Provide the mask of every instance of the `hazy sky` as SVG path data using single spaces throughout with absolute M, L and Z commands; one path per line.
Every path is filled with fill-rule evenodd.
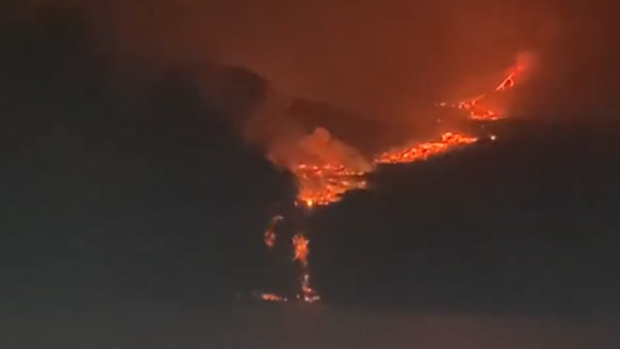
M 489 75 L 501 74 L 522 50 L 538 50 L 552 41 L 557 29 L 558 10 L 546 3 L 535 1 L 448 0 L 428 1 L 389 0 L 379 3 L 370 0 L 310 1 L 267 0 L 258 2 L 249 0 L 213 0 L 207 1 L 181 0 L 176 2 L 152 1 L 147 4 L 139 1 L 109 1 L 104 5 L 93 5 L 88 10 L 98 24 L 100 34 L 123 53 L 145 54 L 149 56 L 188 60 L 199 64 L 215 56 L 225 62 L 246 66 L 267 77 L 287 93 L 327 101 L 359 113 L 370 115 L 413 117 L 425 105 L 477 83 Z

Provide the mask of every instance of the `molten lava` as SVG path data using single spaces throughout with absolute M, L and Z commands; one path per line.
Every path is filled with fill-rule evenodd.
M 308 270 L 308 261 L 307 259 L 310 251 L 309 248 L 309 241 L 303 234 L 299 233 L 293 237 L 293 243 L 295 254 L 293 259 L 299 263 L 301 271 L 301 288 L 303 300 L 310 303 L 320 300 L 320 298 L 312 287 L 310 281 L 310 276 Z
M 384 163 L 406 163 L 421 160 L 425 160 L 432 156 L 438 155 L 447 151 L 457 146 L 469 144 L 476 142 L 477 138 L 467 135 L 450 132 L 446 132 L 441 136 L 441 140 L 435 141 L 425 142 L 400 149 L 395 149 L 381 154 L 375 159 L 375 163 L 379 164 Z
M 309 209 L 315 206 L 327 205 L 341 200 L 343 194 L 349 191 L 366 188 L 367 183 L 364 178 L 365 172 L 349 168 L 343 164 L 333 163 L 326 163 L 322 165 L 298 163 L 288 165 L 290 170 L 297 176 L 299 190 L 296 204 Z M 372 171 L 376 165 L 383 164 L 405 163 L 423 160 L 446 152 L 456 147 L 476 142 L 477 138 L 466 135 L 452 132 L 448 132 L 441 135 L 440 139 L 433 141 L 418 143 L 404 147 L 395 148 L 379 155 L 373 161 Z M 305 235 L 298 233 L 293 238 L 294 255 L 293 260 L 299 264 L 301 294 L 296 297 L 310 303 L 320 299 L 310 282 L 310 275 L 308 265 L 308 257 L 310 252 L 309 241 Z M 284 218 L 278 215 L 274 217 L 264 235 L 265 244 L 270 248 L 274 246 L 276 237 L 275 232 L 275 225 Z M 263 300 L 274 301 L 281 301 L 287 298 L 268 293 L 262 295 Z
M 314 206 L 323 205 L 339 201 L 342 195 L 347 192 L 353 190 L 366 188 L 366 182 L 362 177 L 365 172 L 357 172 L 341 164 L 328 163 L 323 165 L 311 165 L 302 163 L 291 166 L 291 170 L 297 178 L 299 186 L 298 197 L 298 202 L 310 208 Z
M 301 285 L 303 297 L 303 301 L 307 302 L 308 303 L 312 303 L 320 300 L 320 295 L 319 297 L 311 286 L 310 281 L 310 277 L 308 272 L 306 272 L 302 274 L 302 276 Z
M 299 233 L 299 234 L 295 235 L 292 240 L 294 248 L 294 252 L 295 252 L 293 260 L 298 261 L 305 268 L 308 264 L 307 258 L 309 254 L 309 246 L 308 248 L 309 241 L 303 234 Z
M 273 248 L 275 244 L 276 239 L 276 235 L 275 230 L 276 226 L 279 221 L 283 220 L 283 216 L 279 215 L 273 217 L 267 229 L 264 234 L 264 241 L 266 245 L 270 248 Z
M 523 63 L 520 63 L 511 68 L 508 72 L 506 76 L 498 86 L 494 90 L 491 94 L 483 94 L 473 98 L 466 99 L 455 104 L 441 103 L 440 106 L 448 106 L 466 111 L 471 119 L 475 120 L 490 121 L 501 119 L 506 116 L 502 112 L 484 103 L 484 101 L 495 94 L 504 92 L 512 88 L 523 74 L 527 68 L 527 64 Z
M 261 299 L 272 302 L 287 302 L 287 299 L 285 298 L 272 293 L 264 293 L 260 295 Z
M 331 204 L 341 200 L 342 195 L 352 190 L 365 189 L 368 185 L 364 178 L 365 172 L 357 171 L 340 164 L 327 163 L 321 166 L 317 165 L 297 164 L 291 166 L 291 171 L 296 175 L 299 187 L 298 196 L 298 203 L 309 208 Z M 425 159 L 448 151 L 455 147 L 475 142 L 477 138 L 453 132 L 447 132 L 442 134 L 439 140 L 419 143 L 403 147 L 396 148 L 380 154 L 373 160 L 373 164 L 406 163 Z M 373 167 L 369 172 L 374 171 Z
M 325 206 L 339 201 L 345 193 L 354 190 L 364 189 L 368 186 L 364 175 L 373 171 L 378 165 L 386 164 L 407 163 L 424 160 L 450 151 L 458 147 L 474 143 L 479 139 L 472 136 L 455 132 L 444 132 L 438 139 L 425 142 L 418 142 L 389 150 L 379 154 L 371 161 L 362 158 L 355 149 L 337 140 L 333 139 L 327 130 L 318 128 L 312 135 L 306 137 L 299 142 L 295 151 L 284 154 L 269 154 L 269 158 L 276 163 L 289 169 L 297 177 L 298 191 L 296 205 L 308 209 L 318 206 Z M 298 262 L 300 277 L 300 293 L 296 297 L 306 302 L 314 302 L 320 299 L 310 282 L 308 258 L 310 251 L 308 238 L 303 233 L 298 233 L 292 239 L 294 251 L 294 261 Z M 471 119 L 480 120 L 495 120 L 503 117 L 502 113 L 483 104 L 488 95 L 484 94 L 475 98 L 467 99 L 455 104 L 441 103 L 440 105 L 467 111 Z M 526 66 L 521 63 L 510 69 L 504 80 L 491 93 L 501 93 L 513 87 Z M 272 248 L 276 240 L 275 227 L 278 221 L 282 220 L 283 216 L 275 216 L 264 235 L 265 244 Z M 264 293 L 261 298 L 270 301 L 286 301 L 286 298 L 269 293 Z M 495 140 L 495 136 L 491 136 L 490 140 Z
M 337 202 L 349 191 L 366 188 L 367 184 L 364 178 L 365 172 L 349 168 L 343 164 L 329 162 L 321 165 L 316 164 L 296 163 L 287 165 L 297 178 L 299 188 L 296 205 L 309 209 L 315 206 L 322 206 Z M 378 155 L 373 161 L 373 166 L 368 172 L 373 171 L 376 165 L 413 162 L 427 159 L 449 151 L 453 148 L 475 142 L 477 138 L 453 132 L 446 132 L 437 140 L 413 144 L 405 147 L 396 148 Z M 310 252 L 309 241 L 305 235 L 298 233 L 293 238 L 294 255 L 293 260 L 299 264 L 301 294 L 296 297 L 310 303 L 321 299 L 311 285 L 308 264 L 308 257 Z M 264 235 L 264 241 L 268 247 L 273 247 L 276 238 L 275 229 L 276 224 L 284 217 L 275 215 Z M 276 301 L 281 301 L 287 298 L 268 293 L 262 295 L 263 300 Z

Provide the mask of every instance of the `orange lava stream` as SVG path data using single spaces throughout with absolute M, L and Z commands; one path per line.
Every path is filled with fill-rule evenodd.
M 462 146 L 474 143 L 479 139 L 472 136 L 455 132 L 447 132 L 440 135 L 439 139 L 411 144 L 401 147 L 397 147 L 379 154 L 372 160 L 370 169 L 366 171 L 354 170 L 343 163 L 333 162 L 327 162 L 322 164 L 294 163 L 284 164 L 295 175 L 298 181 L 298 192 L 296 205 L 311 209 L 316 206 L 325 206 L 340 201 L 343 195 L 349 191 L 367 188 L 367 183 L 364 177 L 368 172 L 373 172 L 377 165 L 386 164 L 408 163 L 426 160 L 432 157 L 440 155 Z M 308 238 L 303 233 L 298 233 L 293 238 L 294 255 L 293 260 L 299 264 L 301 293 L 297 298 L 310 303 L 317 301 L 321 299 L 311 285 L 308 262 L 310 251 Z M 440 106 L 456 108 L 467 112 L 470 119 L 490 121 L 504 117 L 500 112 L 482 104 L 482 102 L 488 95 L 484 94 L 477 97 L 461 101 L 455 104 L 441 103 Z M 525 65 L 517 65 L 512 68 L 504 79 L 495 89 L 492 93 L 500 93 L 514 86 L 515 82 L 524 69 Z M 283 216 L 275 216 L 264 235 L 264 241 L 268 247 L 273 247 L 275 240 L 274 228 L 278 221 L 282 220 Z M 268 293 L 264 293 L 261 298 L 268 301 L 275 301 L 286 302 L 287 298 Z M 495 140 L 495 136 L 491 136 L 490 140 Z
M 328 163 L 323 166 L 300 164 L 291 167 L 292 172 L 297 176 L 299 188 L 297 203 L 309 209 L 315 206 L 323 206 L 340 201 L 343 194 L 349 191 L 366 188 L 367 183 L 363 177 L 365 173 L 352 171 L 343 165 Z M 473 143 L 477 138 L 458 133 L 448 132 L 443 134 L 439 140 L 424 142 L 405 147 L 395 148 L 376 157 L 373 162 L 375 165 L 384 164 L 405 163 L 423 160 L 446 152 L 456 147 Z M 310 304 L 321 299 L 311 285 L 308 264 L 308 257 L 310 252 L 309 241 L 304 234 L 298 233 L 293 237 L 292 242 L 294 249 L 294 261 L 298 262 L 300 270 L 300 282 L 301 294 L 297 297 Z M 264 236 L 265 244 L 271 248 L 275 242 L 275 224 L 284 218 L 278 215 L 273 218 Z M 261 295 L 264 300 L 285 302 L 286 298 L 269 293 Z
M 339 201 L 342 195 L 347 192 L 353 190 L 366 188 L 366 182 L 362 177 L 365 173 L 351 170 L 341 164 L 328 163 L 322 166 L 314 165 L 300 164 L 292 166 L 291 169 L 297 178 L 299 187 L 297 199 L 298 203 L 310 208 L 314 206 L 327 205 L 331 203 Z
M 272 219 L 267 229 L 264 234 L 264 241 L 266 245 L 270 248 L 272 248 L 275 246 L 276 238 L 275 228 L 278 222 L 282 220 L 283 220 L 283 216 L 279 215 L 275 215 Z
M 293 260 L 299 261 L 302 266 L 305 267 L 309 264 L 307 260 L 309 253 L 309 240 L 305 238 L 304 234 L 298 233 L 300 234 L 295 235 L 292 240 L 293 244 L 295 253 Z
M 501 112 L 483 104 L 486 98 L 490 96 L 489 94 L 483 94 L 474 98 L 466 99 L 455 104 L 441 103 L 440 106 L 447 106 L 466 111 L 471 119 L 485 121 L 492 121 L 500 119 L 504 117 Z M 496 87 L 492 93 L 498 93 L 503 92 L 513 87 L 527 67 L 525 64 L 518 64 L 510 69 L 507 75 L 501 83 Z
M 470 144 L 476 142 L 478 138 L 462 134 L 450 132 L 447 132 L 442 135 L 440 140 L 421 143 L 410 147 L 406 147 L 402 149 L 395 149 L 381 154 L 375 159 L 375 163 L 379 164 L 384 163 L 405 163 L 428 159 L 430 157 L 435 156 L 448 151 L 457 146 Z
M 352 190 L 367 188 L 367 183 L 364 177 L 365 172 L 356 172 L 340 164 L 332 164 L 328 163 L 323 166 L 302 164 L 294 165 L 291 169 L 298 179 L 299 188 L 298 195 L 298 203 L 308 208 L 327 205 L 340 201 L 344 194 Z M 403 147 L 399 147 L 380 154 L 373 160 L 374 164 L 404 163 L 424 160 L 448 151 L 455 147 L 476 142 L 477 138 L 463 134 L 452 132 L 446 132 L 437 140 L 419 143 Z
M 312 287 L 310 281 L 310 277 L 308 269 L 308 261 L 307 259 L 310 252 L 309 247 L 309 241 L 303 234 L 299 233 L 293 237 L 293 243 L 295 250 L 294 260 L 300 264 L 301 272 L 301 288 L 303 301 L 310 303 L 320 300 L 320 298 Z
M 273 293 L 264 293 L 259 296 L 265 301 L 276 302 L 286 302 L 288 301 L 287 298 L 282 297 Z
M 483 99 L 486 95 L 482 95 L 475 98 L 469 100 L 463 101 L 458 104 L 457 108 L 464 110 L 468 112 L 471 119 L 477 120 L 492 121 L 497 120 L 501 118 L 497 112 L 489 108 L 479 104 L 479 101 Z

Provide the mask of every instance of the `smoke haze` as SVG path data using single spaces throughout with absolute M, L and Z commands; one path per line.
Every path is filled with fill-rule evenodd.
M 492 1 L 486 0 L 415 2 L 399 0 L 384 1 L 379 5 L 373 1 L 289 1 L 273 0 L 257 2 L 246 0 L 222 1 L 204 1 L 182 0 L 173 3 L 167 2 L 110 1 L 103 4 L 86 5 L 86 10 L 110 48 L 118 53 L 202 64 L 215 59 L 226 64 L 243 66 L 265 77 L 287 94 L 326 102 L 362 115 L 387 119 L 399 118 L 413 123 L 427 116 L 426 106 L 510 66 L 519 52 L 530 50 L 541 54 L 547 64 L 562 72 L 596 66 L 613 36 L 604 29 L 602 12 L 610 12 L 598 4 L 582 9 L 572 5 L 559 6 L 552 1 Z M 31 9 L 51 1 L 41 0 L 23 8 Z

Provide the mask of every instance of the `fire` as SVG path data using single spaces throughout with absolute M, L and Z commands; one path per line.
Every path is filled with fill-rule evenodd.
M 270 248 L 273 248 L 275 244 L 276 238 L 275 228 L 278 222 L 282 220 L 284 216 L 278 215 L 273 217 L 267 229 L 264 234 L 264 241 L 266 245 Z
M 405 163 L 428 159 L 428 158 L 445 152 L 456 146 L 464 145 L 473 143 L 477 141 L 478 138 L 462 134 L 450 132 L 447 132 L 442 135 L 440 140 L 436 141 L 425 142 L 400 149 L 394 149 L 379 155 L 375 160 L 375 163 Z
M 495 91 L 503 91 L 509 89 L 515 85 L 515 80 L 519 78 L 526 69 L 528 65 L 521 63 L 510 69 L 507 77 L 496 87 Z
M 285 298 L 277 295 L 273 293 L 264 293 L 260 295 L 261 299 L 272 302 L 286 302 L 289 301 Z
M 302 277 L 301 286 L 302 287 L 303 301 L 310 303 L 312 303 L 320 300 L 320 296 L 317 295 L 315 291 L 311 286 L 309 277 L 310 279 L 309 273 L 305 272 Z
M 299 187 L 298 196 L 298 202 L 309 208 L 325 205 L 339 201 L 342 195 L 347 192 L 353 190 L 366 188 L 366 182 L 362 177 L 365 172 L 360 172 L 347 168 L 344 164 L 328 163 L 321 165 L 302 164 L 292 165 L 291 170 L 297 178 Z
M 299 187 L 297 204 L 310 208 L 317 206 L 323 206 L 340 201 L 343 195 L 349 191 L 367 188 L 367 182 L 364 178 L 365 174 L 374 170 L 375 165 L 367 172 L 353 170 L 342 164 L 328 163 L 322 165 L 296 164 L 291 166 L 291 170 L 297 178 Z M 396 148 L 378 155 L 373 161 L 373 165 L 392 163 L 403 163 L 423 160 L 447 151 L 457 146 L 469 144 L 475 142 L 477 138 L 463 134 L 452 132 L 443 133 L 439 140 L 419 143 L 404 147 Z
M 447 106 L 466 111 L 472 120 L 492 121 L 500 119 L 504 117 L 503 113 L 500 111 L 483 103 L 491 94 L 483 94 L 473 98 L 466 99 L 455 104 L 443 103 L 439 104 L 442 106 Z M 515 86 L 516 83 L 523 75 L 528 66 L 528 64 L 521 62 L 512 67 L 499 85 L 494 89 L 493 94 L 504 92 Z
M 477 120 L 481 120 L 492 121 L 500 119 L 498 112 L 479 104 L 479 101 L 486 97 L 486 95 L 482 95 L 472 99 L 463 101 L 458 104 L 457 108 L 464 110 L 468 112 L 471 119 Z
M 350 168 L 343 164 L 328 162 L 321 165 L 317 164 L 296 163 L 290 164 L 289 168 L 297 178 L 298 184 L 298 193 L 296 205 L 310 209 L 315 206 L 325 206 L 339 201 L 344 194 L 352 190 L 365 189 L 368 185 L 363 175 L 374 170 L 377 165 L 383 164 L 404 163 L 424 160 L 448 151 L 458 146 L 474 143 L 477 138 L 463 134 L 452 132 L 446 132 L 437 140 L 413 144 L 405 147 L 396 148 L 378 155 L 372 162 L 372 167 L 367 171 L 362 171 Z M 312 286 L 310 280 L 308 257 L 310 253 L 309 240 L 303 233 L 297 233 L 292 239 L 294 254 L 293 260 L 299 264 L 301 294 L 297 298 L 310 303 L 320 300 L 320 298 Z M 269 226 L 264 235 L 265 244 L 270 248 L 274 246 L 276 237 L 274 229 L 276 225 L 284 217 L 276 215 L 271 221 Z M 269 293 L 263 295 L 264 300 L 272 301 L 285 298 Z
M 308 261 L 307 259 L 310 252 L 309 247 L 309 241 L 303 234 L 299 233 L 293 237 L 294 255 L 294 260 L 299 262 L 301 271 L 301 288 L 303 300 L 310 303 L 320 300 L 320 297 L 317 295 L 310 282 L 310 276 L 308 270 Z
M 290 169 L 296 177 L 298 182 L 298 188 L 297 204 L 309 208 L 316 206 L 323 206 L 340 201 L 343 195 L 349 191 L 367 188 L 367 182 L 364 178 L 365 174 L 372 172 L 377 164 L 410 162 L 427 159 L 427 158 L 444 152 L 456 146 L 468 144 L 475 142 L 476 138 L 463 134 L 452 132 L 445 132 L 438 140 L 420 143 L 390 150 L 379 155 L 372 161 L 373 165 L 367 172 L 349 168 L 345 164 L 327 163 L 321 165 L 301 163 L 289 165 Z
M 308 264 L 307 258 L 309 254 L 309 246 L 308 248 L 309 241 L 303 234 L 299 233 L 294 236 L 292 241 L 294 248 L 294 260 L 299 261 L 303 267 L 306 267 Z
M 368 188 L 365 175 L 375 170 L 377 166 L 385 164 L 407 163 L 426 160 L 457 148 L 477 142 L 478 138 L 473 136 L 456 132 L 445 132 L 437 139 L 424 142 L 418 142 L 401 147 L 397 147 L 379 154 L 370 161 L 362 158 L 355 149 L 337 140 L 333 139 L 327 130 L 319 128 L 311 135 L 301 140 L 294 151 L 284 154 L 269 154 L 269 158 L 276 163 L 289 169 L 297 177 L 298 191 L 296 206 L 308 209 L 318 206 L 324 206 L 337 202 L 349 191 Z M 297 298 L 310 303 L 320 300 L 310 281 L 308 257 L 310 253 L 310 241 L 303 233 L 297 233 L 292 239 L 294 254 L 293 260 L 298 263 L 300 276 L 300 293 Z M 467 111 L 471 119 L 482 120 L 494 120 L 504 117 L 499 111 L 481 104 L 488 95 L 484 94 L 474 98 L 464 100 L 456 104 L 441 103 L 440 106 L 447 106 Z M 519 64 L 509 70 L 506 76 L 492 93 L 500 93 L 512 88 L 527 65 Z M 274 246 L 276 237 L 274 229 L 278 221 L 282 220 L 283 216 L 275 216 L 264 235 L 265 244 L 269 247 Z M 270 301 L 286 301 L 286 298 L 268 293 L 262 295 L 262 299 Z M 490 140 L 495 140 L 497 136 L 491 135 Z

